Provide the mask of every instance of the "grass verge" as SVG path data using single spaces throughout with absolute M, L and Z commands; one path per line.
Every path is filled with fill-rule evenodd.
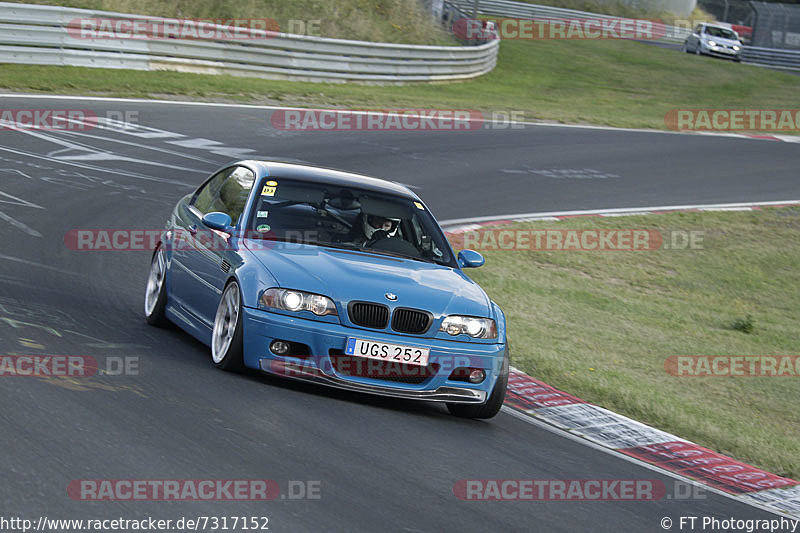
M 800 208 L 776 208 L 753 212 L 683 213 L 613 218 L 576 218 L 565 221 L 518 224 L 511 228 L 560 229 L 654 229 L 666 234 L 672 230 L 702 231 L 702 248 L 693 250 L 619 251 L 483 251 L 488 265 L 469 273 L 506 312 L 513 365 L 545 382 L 584 399 L 773 472 L 798 479 L 800 475 L 800 387 L 800 377 L 737 377 L 691 378 L 670 376 L 665 370 L 665 358 L 674 355 L 799 355 L 800 292 L 790 287 L 800 287 L 800 241 Z M 752 328 L 748 334 L 739 327 L 743 322 Z
M 692 27 L 699 22 L 709 22 L 714 20 L 713 16 L 697 6 L 689 16 L 680 16 L 670 12 L 650 9 L 643 3 L 634 4 L 618 0 L 613 1 L 607 0 L 516 0 L 526 3 L 544 5 L 593 13 L 603 14 L 627 18 L 652 19 L 659 20 L 667 24 L 677 24 L 684 27 Z
M 281 30 L 297 32 L 304 26 L 291 25 L 289 21 L 319 21 L 318 36 L 381 42 L 454 45 L 459 43 L 435 23 L 417 0 L 240 0 L 230 1 L 208 0 L 174 0 L 167 2 L 160 0 L 11 0 L 15 2 L 50 5 L 183 19 L 194 18 L 217 20 L 224 19 L 273 19 Z M 315 24 L 313 34 L 317 35 Z
M 154 72 L 42 66 L 3 65 L 0 71 L 0 87 L 4 90 L 137 97 L 158 97 L 357 108 L 406 108 L 475 109 L 483 111 L 522 111 L 526 119 L 643 128 L 665 129 L 665 114 L 673 109 L 796 109 L 800 76 L 704 57 L 700 57 L 629 41 L 574 41 L 507 41 L 502 43 L 498 65 L 493 72 L 477 79 L 460 83 L 389 86 L 305 83 L 168 72 Z

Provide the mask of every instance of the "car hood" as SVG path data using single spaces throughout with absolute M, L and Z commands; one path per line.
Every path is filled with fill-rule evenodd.
M 271 249 L 258 249 L 248 246 L 251 252 L 269 271 L 281 287 L 305 291 L 329 296 L 339 305 L 342 312 L 350 301 L 367 301 L 383 303 L 392 307 L 411 307 L 428 311 L 436 317 L 444 315 L 459 314 L 473 316 L 492 317 L 491 302 L 483 290 L 460 270 L 435 264 L 381 255 L 289 243 L 275 243 L 279 245 Z M 396 301 L 387 300 L 386 293 L 394 293 L 397 297 Z

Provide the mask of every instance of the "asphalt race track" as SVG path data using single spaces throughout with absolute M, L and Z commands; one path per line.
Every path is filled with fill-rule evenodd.
M 565 438 L 503 413 L 486 422 L 452 418 L 441 405 L 375 398 L 282 381 L 258 375 L 235 375 L 214 369 L 207 349 L 180 331 L 151 329 L 143 320 L 144 287 L 150 259 L 148 252 L 92 252 L 68 250 L 63 235 L 73 229 L 160 229 L 173 204 L 217 168 L 235 159 L 282 158 L 372 174 L 414 186 L 440 219 L 560 210 L 800 199 L 800 151 L 794 144 L 736 138 L 552 127 L 490 129 L 468 132 L 285 132 L 271 127 L 269 110 L 148 103 L 51 100 L 44 98 L 1 99 L 7 109 L 91 109 L 104 117 L 107 111 L 136 112 L 139 128 L 129 131 L 100 128 L 82 132 L 0 130 L 0 354 L 91 355 L 101 362 L 138 357 L 138 375 L 101 375 L 86 379 L 5 377 L 0 382 L 0 502 L 5 516 L 66 518 L 268 516 L 271 531 L 661 531 L 661 517 L 710 515 L 722 518 L 775 518 L 771 514 L 710 492 L 703 499 L 626 502 L 468 502 L 455 498 L 452 485 L 460 479 L 659 479 L 671 488 L 675 480 Z M 92 502 L 73 500 L 66 491 L 70 481 L 82 479 L 255 479 L 275 479 L 285 493 L 290 480 L 320 481 L 320 499 L 261 502 Z

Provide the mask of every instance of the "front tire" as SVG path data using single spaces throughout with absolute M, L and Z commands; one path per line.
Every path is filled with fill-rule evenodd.
M 464 418 L 485 419 L 491 418 L 498 414 L 504 402 L 508 380 L 508 375 L 504 374 L 498 380 L 488 400 L 481 404 L 467 404 L 447 403 L 447 407 L 451 415 Z
M 493 417 L 498 414 L 504 402 L 508 381 L 510 360 L 506 351 L 503 362 L 501 374 L 496 383 L 489 398 L 483 404 L 469 404 L 447 403 L 447 407 L 450 413 L 454 416 L 465 418 L 488 419 Z
M 163 245 L 159 245 L 154 254 L 152 259 L 150 273 L 148 278 L 145 302 L 145 314 L 146 322 L 150 325 L 158 327 L 164 327 L 170 323 L 165 314 L 167 303 L 166 278 L 166 256 Z
M 238 372 L 244 369 L 243 358 L 243 324 L 241 294 L 237 281 L 231 281 L 224 289 L 217 311 L 212 332 L 212 359 L 216 367 L 226 371 Z

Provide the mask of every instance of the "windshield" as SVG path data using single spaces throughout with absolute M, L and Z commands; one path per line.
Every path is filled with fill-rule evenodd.
M 734 32 L 730 30 L 724 28 L 714 27 L 706 27 L 705 34 L 714 37 L 733 40 L 738 40 L 738 38 Z
M 407 258 L 454 267 L 455 263 L 440 228 L 423 204 L 408 198 L 356 188 L 271 177 L 263 182 L 249 225 L 249 234 L 264 239 L 351 249 Z

